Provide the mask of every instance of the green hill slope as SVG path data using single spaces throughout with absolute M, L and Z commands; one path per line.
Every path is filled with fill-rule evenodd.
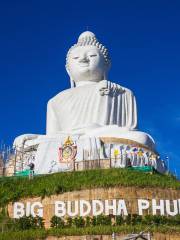
M 7 203 L 18 200 L 23 197 L 30 197 L 39 196 L 43 197 L 48 196 L 55 194 L 59 194 L 64 192 L 76 190 L 87 189 L 98 187 L 128 186 L 136 186 L 141 188 L 148 187 L 168 188 L 175 189 L 180 189 L 180 182 L 171 176 L 167 176 L 158 174 L 149 174 L 140 172 L 132 171 L 129 169 L 108 169 L 104 170 L 100 169 L 85 171 L 77 172 L 59 173 L 48 175 L 43 175 L 35 176 L 34 179 L 30 180 L 26 177 L 18 177 L 0 178 L 0 207 L 7 205 Z

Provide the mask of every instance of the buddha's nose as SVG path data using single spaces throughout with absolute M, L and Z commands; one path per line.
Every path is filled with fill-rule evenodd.
M 88 60 L 87 56 L 83 55 L 81 57 L 80 55 L 79 62 L 88 62 Z

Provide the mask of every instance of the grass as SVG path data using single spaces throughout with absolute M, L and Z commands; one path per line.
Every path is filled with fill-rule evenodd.
M 77 190 L 88 189 L 99 187 L 108 188 L 108 187 L 121 186 L 127 187 L 128 186 L 134 186 L 142 188 L 148 187 L 152 188 L 155 187 L 164 189 L 167 188 L 176 189 L 180 189 L 180 182 L 171 176 L 161 175 L 156 173 L 152 175 L 145 173 L 133 171 L 129 169 L 108 169 L 104 170 L 100 169 L 92 170 L 77 172 L 59 173 L 48 175 L 41 175 L 37 176 L 32 180 L 30 180 L 26 177 L 8 177 L 0 179 L 0 207 L 6 206 L 7 203 L 16 201 L 21 198 L 28 197 L 32 197 L 39 196 L 43 198 L 46 196 L 50 196 L 54 194 L 60 194 L 65 192 Z
M 96 235 L 111 235 L 114 231 L 116 234 L 125 233 L 123 234 L 134 233 L 138 233 L 145 230 L 145 231 L 149 231 L 153 233 L 157 232 L 159 233 L 172 234 L 180 234 L 180 226 L 175 226 L 177 227 L 163 225 L 159 226 L 152 226 L 149 230 L 146 225 L 140 225 L 136 224 L 138 225 L 114 226 L 97 226 L 93 227 L 77 228 L 74 227 L 62 229 L 51 229 L 47 230 L 43 229 L 39 230 L 30 230 L 18 232 L 9 232 L 1 233 L 0 236 L 0 240 L 10 240 L 14 239 L 19 240 L 29 240 L 42 239 L 46 239 L 47 236 L 54 236 L 58 237 L 63 236 L 69 236 Z

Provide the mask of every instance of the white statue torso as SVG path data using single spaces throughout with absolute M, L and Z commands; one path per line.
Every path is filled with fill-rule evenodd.
M 100 92 L 100 83 L 95 83 L 81 86 L 69 89 L 59 93 L 48 102 L 47 115 L 47 134 L 57 133 L 63 131 L 72 131 L 72 130 L 85 128 L 92 125 L 98 125 L 102 126 L 111 125 L 116 125 L 120 127 L 125 127 L 129 129 L 135 129 L 137 125 L 137 117 L 136 102 L 132 92 L 129 89 L 123 88 L 116 84 L 109 82 L 111 90 L 114 86 L 119 86 L 120 90 L 119 92 L 111 91 L 107 94 L 101 95 Z

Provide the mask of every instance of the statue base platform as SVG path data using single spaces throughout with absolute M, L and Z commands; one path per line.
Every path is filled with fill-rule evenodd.
M 89 169 L 102 168 L 102 169 L 109 168 L 141 167 L 149 166 L 161 173 L 166 172 L 166 167 L 163 161 L 159 158 L 158 153 L 150 149 L 146 146 L 135 141 L 121 138 L 101 137 L 82 137 L 79 135 L 74 135 L 70 136 L 66 135 L 52 137 L 44 136 L 35 141 L 33 140 L 26 142 L 29 144 L 24 149 L 22 159 L 16 163 L 16 171 L 22 171 L 27 170 L 30 163 L 34 163 L 34 174 L 48 174 L 58 172 L 85 170 Z

